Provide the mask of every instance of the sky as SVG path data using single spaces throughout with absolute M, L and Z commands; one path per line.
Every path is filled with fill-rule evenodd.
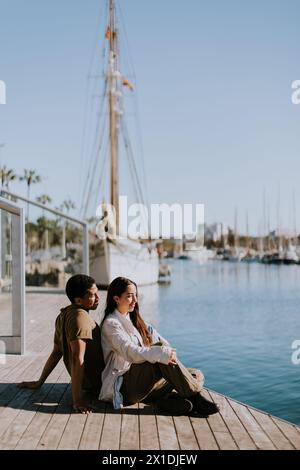
M 263 214 L 269 211 L 271 230 L 278 226 L 278 211 L 281 227 L 292 230 L 295 223 L 300 232 L 300 190 L 299 186 L 300 162 L 300 105 L 292 104 L 292 82 L 300 79 L 300 2 L 296 0 L 226 0 L 118 0 L 126 30 L 131 60 L 134 65 L 136 89 L 147 181 L 149 203 L 204 203 L 206 222 L 220 221 L 233 226 L 236 209 L 239 233 L 245 232 L 246 211 L 251 233 L 261 232 L 264 225 Z M 91 76 L 91 63 L 101 68 L 101 43 L 103 36 L 105 0 L 0 0 L 0 79 L 6 83 L 6 105 L 0 105 L 0 165 L 6 165 L 20 175 L 24 168 L 33 168 L 43 177 L 42 183 L 32 188 L 32 198 L 47 192 L 53 199 L 53 206 L 59 205 L 64 199 L 71 198 L 80 208 L 90 155 L 88 139 L 93 140 L 93 117 L 87 124 L 88 108 L 97 116 L 97 97 L 94 90 L 98 83 Z M 25 183 L 13 183 L 10 189 L 25 195 Z M 127 180 L 121 189 L 126 193 Z

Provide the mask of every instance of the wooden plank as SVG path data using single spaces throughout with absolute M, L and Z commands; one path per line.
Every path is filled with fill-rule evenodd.
M 72 412 L 63 431 L 60 442 L 57 448 L 59 450 L 63 449 L 68 450 L 76 450 L 79 446 L 79 445 L 84 428 L 87 417 L 87 415 L 79 413 Z
M 274 417 L 272 417 L 272 418 L 274 422 L 279 428 L 289 441 L 295 448 L 295 449 L 300 450 L 300 438 L 299 427 L 297 430 L 297 427 L 291 424 L 281 420 Z
M 14 418 L 12 419 L 10 423 L 8 419 L 6 422 L 7 426 L 6 430 L 1 433 L 0 449 L 7 449 L 5 450 L 13 449 L 16 445 L 23 433 L 26 429 L 34 414 L 38 407 L 39 406 L 35 405 L 26 404 L 31 401 L 29 400 L 24 405 L 22 410 L 18 410 L 7 408 L 6 416 L 10 416 Z M 49 392 L 49 384 L 41 390 L 35 394 L 37 400 L 43 399 L 45 395 Z M 0 420 L 2 423 L 6 421 Z
M 50 406 L 47 407 L 47 411 L 41 406 L 22 435 L 15 448 L 15 449 L 20 450 L 34 450 L 37 446 L 47 426 L 53 415 L 56 411 L 61 399 L 65 392 L 68 385 L 66 384 L 56 384 L 54 388 L 55 389 L 50 392 L 50 396 L 47 398 L 53 403 L 52 410 Z
M 13 378 L 9 377 L 15 383 L 7 383 L 7 387 L 3 388 L 0 397 L 0 404 L 1 408 L 0 411 L 0 416 L 3 411 L 5 406 L 10 406 L 10 403 L 13 403 L 13 401 L 23 394 L 24 390 L 20 389 L 16 386 L 16 382 L 22 381 L 20 380 L 16 380 L 15 381 L 16 377 Z M 35 357 L 33 361 L 27 366 L 25 374 L 26 374 L 26 380 L 30 381 L 35 379 L 40 375 L 43 365 L 38 357 Z M 21 367 L 17 374 L 24 378 Z
M 210 390 L 210 396 L 215 402 L 219 404 L 220 408 L 220 413 L 226 425 L 233 437 L 237 445 L 240 450 L 256 450 L 257 448 L 249 434 L 243 425 L 225 397 L 214 393 Z
M 174 416 L 174 422 L 180 449 L 189 450 L 198 450 L 199 446 L 197 440 L 195 436 L 193 427 L 190 420 L 188 416 Z
M 66 425 L 70 416 L 71 408 L 71 389 L 69 384 L 64 394 L 55 414 L 51 418 L 43 434 L 38 443 L 37 448 L 39 450 L 48 449 L 52 450 L 57 449 L 64 431 Z
M 100 450 L 118 450 L 120 446 L 121 419 L 121 413 L 112 409 L 106 409 L 106 413 L 105 415 L 103 427 L 102 434 L 99 447 Z
M 9 369 L 5 372 L 1 378 L 2 381 L 7 383 L 13 380 L 14 377 L 20 377 L 20 374 L 24 373 L 24 371 L 28 370 L 32 364 L 36 361 L 36 356 L 20 356 L 18 362 L 13 368 Z
M 156 418 L 155 413 L 153 407 L 140 403 L 139 406 L 139 418 L 140 440 L 140 450 L 156 450 L 160 449 L 159 444 L 158 432 Z
M 138 403 L 133 405 L 122 409 L 121 431 L 120 438 L 120 450 L 129 450 L 140 449 L 139 429 L 138 408 Z
M 9 413 L 12 417 L 16 412 L 16 410 L 24 397 L 28 397 L 35 392 L 31 390 L 18 389 L 14 383 L 8 383 L 6 388 L 3 389 L 0 398 L 0 403 L 1 407 L 0 412 L 1 418 L 8 417 Z M 37 370 L 40 371 L 41 367 L 40 361 L 35 357 L 28 367 L 28 380 L 32 380 Z M 15 409 L 14 413 L 9 411 L 9 406 Z
M 20 362 L 20 359 L 18 355 L 3 355 L 0 362 L 0 380 L 4 380 L 3 379 L 7 373 L 11 372 L 14 368 L 15 367 L 17 367 Z
M 191 423 L 200 448 L 202 450 L 218 450 L 219 448 L 215 438 L 211 430 L 207 419 L 198 417 L 190 417 Z
M 56 368 L 50 375 L 48 379 L 51 387 L 48 395 L 39 404 L 37 411 L 33 415 L 32 419 L 20 439 L 16 447 L 20 449 L 34 449 L 37 445 L 51 418 L 56 411 L 63 396 L 68 386 L 69 377 L 63 365 L 64 364 L 59 364 Z M 46 384 L 41 388 L 45 388 Z
M 85 425 L 80 442 L 79 447 L 80 450 L 98 450 L 100 442 L 104 421 L 105 413 L 105 405 L 103 411 L 97 410 L 97 412 L 94 412 L 88 416 Z
M 175 429 L 173 418 L 170 416 L 165 416 L 161 414 L 156 414 L 160 448 L 163 450 L 176 450 L 180 449 L 179 443 Z
M 247 431 L 252 438 L 254 442 L 258 449 L 263 450 L 275 450 L 276 448 L 272 442 L 269 437 L 259 425 L 250 412 L 246 406 L 239 403 L 233 400 L 228 400 L 231 406 L 247 430 Z
M 284 450 L 290 450 L 295 449 L 294 447 L 280 430 L 268 415 L 253 409 L 254 408 L 247 407 L 253 416 L 260 425 L 271 440 L 274 444 L 277 449 Z
M 29 397 L 23 408 L 19 410 L 14 419 L 9 425 L 6 430 L 1 436 L 0 449 L 13 449 L 17 444 L 22 435 L 25 431 L 35 415 L 37 410 L 41 408 L 43 402 L 50 394 L 55 384 L 51 383 L 52 384 L 46 384 L 41 388 L 33 392 Z M 61 369 L 57 369 L 56 374 L 52 373 L 56 383 L 56 381 L 61 373 L 62 373 Z M 11 405 L 7 409 L 11 415 L 13 410 L 9 411 L 13 404 L 9 404 Z
M 237 450 L 238 448 L 233 438 L 222 417 L 219 413 L 217 414 L 211 415 L 207 418 L 210 427 L 212 431 L 220 449 L 223 450 Z M 207 398 L 209 401 L 211 398 L 206 390 L 204 390 L 200 393 Z
M 2 436 L 6 430 L 20 412 L 21 409 L 25 407 L 26 403 L 31 395 L 33 394 L 33 390 L 22 390 L 14 399 L 10 401 L 9 406 L 4 408 L 1 410 L 0 431 L 0 436 Z

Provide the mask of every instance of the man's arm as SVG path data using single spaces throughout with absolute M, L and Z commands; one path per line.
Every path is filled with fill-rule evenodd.
M 74 410 L 84 414 L 88 414 L 91 410 L 89 406 L 84 402 L 83 396 L 83 392 L 82 388 L 84 376 L 84 359 L 86 348 L 86 340 L 78 339 L 70 342 L 71 350 L 71 383 L 73 402 L 73 406 Z
M 22 382 L 17 385 L 20 388 L 22 388 L 37 389 L 41 387 L 50 374 L 54 369 L 60 360 L 62 356 L 62 353 L 59 347 L 55 342 L 54 345 L 52 352 L 46 362 L 40 377 L 37 381 L 26 382 Z

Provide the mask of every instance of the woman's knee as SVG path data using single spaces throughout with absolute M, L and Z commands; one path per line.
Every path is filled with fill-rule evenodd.
M 203 386 L 205 379 L 204 374 L 199 369 L 193 368 L 188 368 L 189 371 L 197 381 L 201 383 L 202 387 Z

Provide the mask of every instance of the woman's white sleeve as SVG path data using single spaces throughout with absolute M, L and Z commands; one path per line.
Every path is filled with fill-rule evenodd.
M 133 363 L 141 363 L 147 361 L 151 363 L 159 362 L 165 364 L 169 364 L 171 353 L 171 349 L 167 346 L 154 346 L 148 347 L 136 345 L 128 336 L 118 321 L 105 321 L 102 328 L 102 333 L 107 341 L 115 352 L 122 356 L 127 361 Z
M 152 339 L 153 343 L 160 342 L 164 345 L 166 346 L 170 346 L 170 344 L 151 324 L 148 324 L 148 330 L 152 337 Z

